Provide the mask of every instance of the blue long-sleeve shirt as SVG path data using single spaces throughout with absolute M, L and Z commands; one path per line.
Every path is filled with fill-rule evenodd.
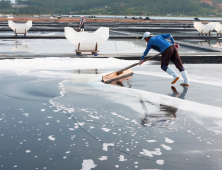
M 174 42 L 174 40 L 171 34 L 160 34 L 162 35 L 158 35 L 150 38 L 149 42 L 147 44 L 146 50 L 144 52 L 142 57 L 140 58 L 143 60 L 150 50 L 152 48 L 157 51 L 161 53 L 163 53 L 168 47 L 172 45 L 171 43 L 166 40 L 166 39 L 170 39 L 173 44 Z
M 81 19 L 80 22 L 80 24 L 84 24 L 86 22 L 85 19 Z

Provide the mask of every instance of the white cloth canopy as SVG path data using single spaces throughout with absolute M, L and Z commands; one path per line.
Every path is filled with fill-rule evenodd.
M 194 22 L 194 26 L 198 31 L 199 33 L 204 34 L 210 34 L 215 28 L 216 23 L 214 22 L 210 22 L 207 24 L 203 24 L 200 22 Z
M 222 24 L 221 26 L 220 22 L 216 22 L 215 29 L 216 30 L 218 34 L 222 34 Z
M 85 32 L 76 32 L 73 28 L 69 27 L 65 27 L 65 37 L 79 50 L 95 50 L 95 49 L 97 45 L 97 48 L 103 44 L 109 37 L 109 28 L 107 27 L 101 27 L 94 32 L 93 33 Z
M 8 25 L 15 33 L 16 34 L 27 34 L 28 30 L 32 27 L 32 21 L 28 21 L 27 23 L 15 23 L 11 20 L 8 21 Z

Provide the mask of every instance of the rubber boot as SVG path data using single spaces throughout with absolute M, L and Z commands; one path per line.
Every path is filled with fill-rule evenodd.
M 178 76 L 174 70 L 172 68 L 168 67 L 166 71 L 168 74 L 173 76 L 173 80 L 171 84 L 173 84 L 177 82 L 177 80 L 181 77 L 178 77 Z
M 186 70 L 185 70 L 181 72 L 181 74 L 184 80 L 184 82 L 179 85 L 184 86 L 189 86 L 189 82 Z
M 84 33 L 84 29 L 82 29 L 83 31 Z

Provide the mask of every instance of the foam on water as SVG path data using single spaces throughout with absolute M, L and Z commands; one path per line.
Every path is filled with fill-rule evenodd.
M 101 156 L 101 158 L 97 158 L 101 161 L 103 161 L 108 159 L 108 156 Z
M 165 149 L 167 150 L 171 150 L 172 148 L 164 144 L 160 145 Z
M 127 159 L 124 159 L 124 155 L 119 155 L 121 156 L 117 158 L 119 158 L 119 161 L 124 162 L 122 161 L 127 161 Z
M 101 128 L 103 131 L 108 132 L 112 129 L 105 128 Z
M 27 153 L 28 153 L 32 152 L 29 150 L 24 151 Z
M 55 139 L 54 135 L 50 135 L 52 136 L 48 136 L 48 139 L 52 141 L 55 141 L 56 137 Z
M 103 143 L 103 149 L 104 151 L 108 151 L 108 146 L 114 146 L 114 144 L 112 143 Z
M 164 160 L 157 160 L 156 163 L 160 165 L 163 165 L 164 164 Z
M 83 160 L 82 167 L 82 169 L 80 170 L 91 170 L 91 169 L 96 167 L 98 165 L 94 164 L 94 161 L 90 159 L 86 159 L 88 160 Z
M 165 138 L 165 142 L 168 143 L 174 143 L 174 141 L 166 137 Z
M 154 151 L 150 151 L 146 149 L 143 149 L 143 152 L 140 152 L 141 155 L 144 155 L 149 157 L 153 157 L 155 155 L 162 155 L 162 151 L 161 153 L 160 148 L 156 148 Z

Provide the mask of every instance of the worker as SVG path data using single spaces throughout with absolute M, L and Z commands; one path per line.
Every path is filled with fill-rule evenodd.
M 162 54 L 161 65 L 161 69 L 162 69 L 168 73 L 168 74 L 173 76 L 173 79 L 172 84 L 176 83 L 179 78 L 179 77 L 175 71 L 170 67 L 168 65 L 170 61 L 171 60 L 175 65 L 180 72 L 184 80 L 184 82 L 179 85 L 185 86 L 189 86 L 189 82 L 186 70 L 185 69 L 183 66 L 182 62 L 177 50 L 179 48 L 179 44 L 175 44 L 174 40 L 171 34 L 165 34 L 154 36 L 149 32 L 145 32 L 143 36 L 142 40 L 145 40 L 147 42 L 147 46 L 139 62 L 140 66 L 143 62 L 143 61 L 151 48 L 161 53 Z M 166 40 L 166 39 L 170 39 L 172 43 L 172 44 Z
M 80 22 L 80 27 L 81 31 L 84 31 L 84 24 L 86 21 L 85 22 L 84 16 L 82 16 Z

